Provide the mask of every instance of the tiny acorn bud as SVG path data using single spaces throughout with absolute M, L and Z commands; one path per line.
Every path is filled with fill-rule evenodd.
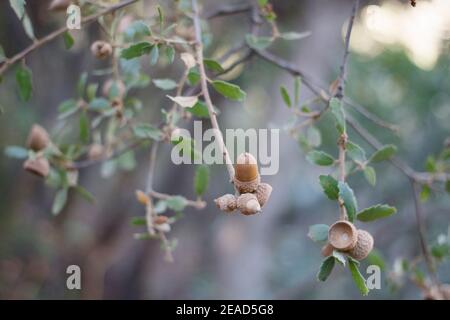
M 254 192 L 257 188 L 260 182 L 260 177 L 256 160 L 250 153 L 244 153 L 239 155 L 235 166 L 235 171 L 234 184 L 241 194 Z
M 154 228 L 159 231 L 162 232 L 166 233 L 171 231 L 171 227 L 170 224 L 166 223 L 161 223 L 163 224 L 155 224 Z
M 102 144 L 94 143 L 90 145 L 88 152 L 88 158 L 91 160 L 99 160 L 103 158 L 105 154 L 105 149 Z
M 65 11 L 71 3 L 71 0 L 53 0 L 50 4 L 48 8 L 48 10 L 53 11 Z
M 28 136 L 26 144 L 28 148 L 33 150 L 35 151 L 39 151 L 46 148 L 50 143 L 50 139 L 48 133 L 42 126 L 35 124 L 32 127 Z
M 40 177 L 44 178 L 48 176 L 50 170 L 50 166 L 48 160 L 42 156 L 40 156 L 34 159 L 30 159 L 26 160 L 23 166 L 24 170 L 25 170 Z
M 237 203 L 236 198 L 234 195 L 230 194 L 226 194 L 214 200 L 218 208 L 222 211 L 229 212 L 233 212 L 237 207 Z
M 322 247 L 321 252 L 322 256 L 326 257 L 330 256 L 333 252 L 334 249 L 332 245 L 328 243 Z
M 329 242 L 334 248 L 342 251 L 346 251 L 351 249 L 355 247 L 357 240 L 357 231 L 353 224 L 347 221 L 338 221 L 331 226 L 329 230 L 328 235 Z
M 150 204 L 150 198 L 143 192 L 139 190 L 137 190 L 136 193 L 136 197 L 139 203 L 140 203 L 147 206 L 148 205 Z
M 364 230 L 357 230 L 357 242 L 355 247 L 349 251 L 348 250 L 348 255 L 357 260 L 362 260 L 366 258 L 372 250 L 373 248 L 374 240 L 370 233 Z
M 261 207 L 263 207 L 267 202 L 272 192 L 272 186 L 266 183 L 260 183 L 257 188 L 256 191 L 256 196 Z
M 96 40 L 91 46 L 91 51 L 94 56 L 99 59 L 102 59 L 108 57 L 112 54 L 112 46 L 108 42 L 100 40 Z
M 102 92 L 103 96 L 110 98 L 123 98 L 125 94 L 126 90 L 126 88 L 124 82 L 120 80 L 109 79 L 103 84 L 102 88 Z
M 239 196 L 237 200 L 237 206 L 241 213 L 245 215 L 252 215 L 260 212 L 261 211 L 261 207 L 255 195 L 251 193 L 244 193 Z
M 160 215 L 158 216 L 153 219 L 153 223 L 156 225 L 160 225 L 166 223 L 167 223 L 168 219 L 169 219 L 168 217 L 163 215 Z

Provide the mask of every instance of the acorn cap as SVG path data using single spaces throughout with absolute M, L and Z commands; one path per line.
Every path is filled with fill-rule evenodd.
M 322 247 L 321 252 L 322 256 L 326 257 L 330 256 L 333 252 L 334 249 L 332 245 L 328 243 Z
M 271 195 L 272 189 L 271 185 L 270 185 L 266 183 L 260 183 L 257 187 L 256 192 L 256 196 L 261 207 L 263 207 L 266 203 Z
M 255 194 L 249 193 L 245 193 L 241 195 L 240 195 L 237 200 L 237 206 L 241 213 L 245 215 L 252 215 L 260 212 L 261 211 L 261 207 L 257 199 Z
M 100 40 L 96 40 L 98 41 L 93 42 L 91 46 L 91 51 L 94 56 L 99 59 L 102 59 L 107 57 L 111 55 L 112 53 L 112 46 L 108 42 Z
M 243 153 L 238 156 L 235 167 L 235 176 L 236 180 L 243 182 L 247 182 L 255 180 L 259 176 L 257 163 L 255 158 L 249 153 Z
M 230 194 L 226 194 L 214 200 L 217 206 L 221 211 L 230 212 L 234 211 L 237 207 L 237 203 L 236 198 L 234 195 Z
M 234 182 L 235 187 L 236 187 L 240 194 L 248 193 L 252 193 L 256 191 L 257 188 L 260 183 L 260 177 L 258 174 L 257 177 L 253 180 L 245 182 L 241 181 L 240 181 L 235 177 L 233 182 Z
M 331 226 L 329 230 L 328 235 L 329 242 L 334 248 L 342 251 L 346 251 L 351 249 L 355 247 L 357 240 L 357 231 L 353 224 L 347 221 L 338 221 Z
M 362 260 L 367 257 L 370 252 L 371 252 L 373 248 L 374 240 L 370 233 L 364 230 L 357 230 L 357 242 L 355 247 L 348 252 L 349 255 L 353 258 L 357 260 Z
M 50 4 L 48 8 L 48 10 L 53 11 L 65 11 L 70 4 L 71 4 L 71 0 L 53 0 Z
M 45 158 L 41 156 L 34 159 L 30 159 L 26 160 L 23 166 L 25 170 L 38 176 L 44 178 L 48 176 L 50 170 L 50 166 L 48 160 Z
M 153 221 L 154 224 L 159 225 L 167 222 L 168 221 L 168 217 L 163 215 L 158 215 L 160 216 L 156 216 Z
M 37 124 L 34 124 L 31 129 L 28 136 L 26 144 L 28 148 L 33 150 L 35 151 L 39 151 L 45 148 L 49 145 L 50 141 L 49 135 L 48 134 L 46 130 L 41 126 Z

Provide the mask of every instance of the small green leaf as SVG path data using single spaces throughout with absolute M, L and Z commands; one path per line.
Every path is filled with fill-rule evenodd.
M 74 40 L 70 33 L 68 31 L 64 33 L 63 36 L 65 47 L 68 51 L 74 44 Z
M 431 246 L 431 253 L 435 258 L 440 259 L 450 256 L 450 245 L 447 243 L 437 243 Z
M 162 31 L 164 20 L 164 13 L 162 7 L 159 5 L 157 5 L 158 16 L 159 20 L 160 28 Z
M 175 49 L 171 46 L 166 46 L 165 53 L 166 56 L 170 64 L 172 64 L 174 60 L 175 56 Z
M 331 273 L 335 264 L 335 258 L 332 256 L 330 256 L 323 261 L 320 267 L 320 269 L 317 275 L 317 279 L 320 281 L 326 281 L 329 276 Z
M 136 124 L 133 128 L 133 132 L 134 134 L 137 138 L 148 139 L 152 139 L 157 141 L 161 140 L 162 136 L 162 132 L 157 128 L 149 124 L 143 123 L 138 123 L 140 124 Z
M 300 33 L 294 32 L 288 32 L 282 33 L 278 36 L 281 38 L 285 40 L 297 40 L 305 38 L 311 35 L 311 32 L 307 31 L 305 32 Z
M 76 192 L 86 200 L 91 203 L 95 203 L 95 198 L 92 193 L 89 192 L 89 191 L 82 187 L 78 185 L 73 187 Z
M 55 215 L 59 214 L 64 207 L 67 201 L 68 191 L 67 187 L 63 189 L 61 189 L 57 192 L 53 202 L 52 209 L 52 213 Z
M 150 65 L 156 65 L 158 61 L 159 57 L 159 49 L 158 45 L 154 45 L 152 49 L 151 48 L 150 57 Z
M 346 264 L 346 259 L 344 254 L 336 250 L 333 250 L 332 255 L 336 260 L 337 261 L 343 266 L 347 265 Z
M 16 82 L 18 86 L 19 90 L 19 94 L 20 98 L 24 101 L 28 101 L 31 97 L 32 93 L 32 75 L 31 71 L 28 67 L 24 66 L 19 66 L 16 71 Z
M 209 114 L 208 109 L 206 105 L 203 101 L 199 101 L 191 108 L 186 108 L 185 110 L 200 118 L 209 118 Z
M 18 146 L 7 146 L 4 150 L 4 154 L 8 157 L 18 159 L 24 159 L 28 157 L 28 150 L 22 147 Z
M 297 76 L 294 81 L 294 100 L 295 106 L 297 106 L 299 105 L 300 97 L 301 81 L 301 78 Z
M 241 90 L 239 86 L 220 80 L 214 80 L 212 83 L 213 88 L 219 93 L 223 95 L 225 97 L 231 100 L 241 101 L 245 100 L 246 96 L 246 93 L 242 90 Z
M 85 89 L 87 83 L 88 75 L 86 72 L 83 72 L 80 76 L 80 77 L 77 84 L 77 93 L 79 97 L 83 97 Z
M 397 151 L 397 147 L 396 146 L 391 144 L 392 145 L 385 145 L 380 149 L 373 154 L 369 160 L 369 162 L 379 162 L 390 159 L 396 152 Z
M 89 109 L 93 111 L 100 112 L 108 110 L 111 107 L 109 101 L 104 98 L 94 98 L 89 104 Z
M 366 157 L 365 151 L 358 145 L 350 141 L 348 141 L 346 145 L 347 152 L 350 158 L 357 162 L 362 163 L 366 161 L 367 160 Z
M 356 214 L 357 208 L 357 202 L 353 191 L 346 182 L 339 181 L 338 183 L 339 191 L 339 195 L 341 199 L 342 199 L 344 203 L 344 207 L 346 208 L 347 214 L 350 222 L 353 222 Z
M 336 122 L 336 126 L 340 134 L 346 132 L 346 128 L 345 115 L 342 107 L 342 103 L 339 99 L 335 98 L 332 98 L 329 103 L 330 108 L 335 118 Z
M 79 137 L 82 143 L 88 143 L 89 141 L 89 135 L 90 131 L 89 124 L 89 120 L 86 112 L 85 111 L 80 113 L 79 126 Z
M 330 155 L 329 154 L 322 151 L 318 151 L 314 150 L 309 152 L 306 156 L 307 160 L 314 164 L 316 164 L 320 166 L 329 166 L 334 164 L 334 158 Z
M 203 61 L 206 68 L 212 71 L 217 72 L 219 73 L 224 71 L 223 67 L 220 64 L 220 63 L 212 59 L 204 59 Z
M 328 234 L 329 226 L 325 224 L 317 224 L 309 227 L 308 236 L 311 240 L 315 242 L 322 243 L 326 242 L 328 239 Z
M 25 0 L 9 0 L 10 5 L 13 10 L 20 21 L 23 17 L 25 13 Z
M 292 106 L 291 99 L 287 90 L 284 86 L 280 86 L 280 93 L 282 97 L 285 104 L 290 108 Z
M 432 173 L 437 171 L 437 166 L 436 161 L 434 157 L 435 156 L 429 155 L 426 160 L 425 166 L 425 170 Z
M 136 166 L 136 161 L 134 155 L 134 151 L 130 150 L 130 151 L 124 153 L 120 156 L 118 157 L 116 161 L 118 166 L 123 170 L 125 171 L 129 171 L 133 170 Z
M 146 226 L 147 222 L 145 217 L 132 217 L 131 222 L 132 225 L 135 226 Z
M 389 216 L 393 214 L 397 211 L 395 207 L 393 207 L 386 205 L 381 205 L 379 204 L 365 209 L 361 211 L 357 214 L 357 219 L 361 221 L 366 222 L 371 221 Z
M 154 46 L 151 43 L 147 42 L 139 42 L 139 43 L 131 45 L 131 46 L 121 51 L 121 57 L 128 60 L 131 59 L 139 57 L 145 54 L 149 54 Z
M 195 67 L 190 69 L 189 68 L 188 77 L 188 81 L 189 85 L 193 86 L 197 85 L 200 80 L 200 76 L 199 71 L 197 67 Z
M 366 259 L 369 265 L 375 265 L 379 266 L 381 270 L 384 270 L 385 268 L 385 262 L 382 256 L 381 252 L 374 248 L 369 254 Z
M 364 175 L 367 181 L 373 186 L 377 185 L 376 184 L 376 172 L 374 168 L 370 166 L 366 166 L 364 169 Z
M 209 167 L 206 165 L 198 165 L 196 169 L 194 181 L 194 188 L 197 195 L 200 196 L 204 194 L 207 189 L 209 180 Z
M 170 79 L 154 79 L 152 81 L 156 87 L 157 87 L 163 90 L 172 90 L 176 88 L 177 87 L 177 83 L 174 80 Z
M 423 185 L 419 197 L 422 202 L 426 202 L 429 198 L 431 194 L 431 188 L 427 185 Z
M 245 40 L 246 38 L 247 45 L 254 49 L 258 50 L 262 50 L 266 48 L 272 44 L 273 40 L 271 37 L 266 37 L 262 36 L 260 37 L 249 34 L 247 34 Z
M 178 212 L 182 211 L 185 207 L 187 203 L 185 202 L 187 202 L 185 198 L 181 196 L 173 196 L 164 201 L 166 202 L 168 207 L 173 210 L 177 212 Z
M 146 36 L 150 36 L 151 35 L 151 31 L 149 27 L 144 20 L 137 20 L 135 21 L 134 21 L 128 26 L 124 32 L 126 40 L 133 40 L 137 38 L 138 37 Z
M 367 288 L 366 283 L 364 278 L 359 271 L 357 262 L 353 260 L 353 259 L 349 257 L 348 260 L 349 269 L 350 269 L 352 277 L 357 287 L 363 296 L 365 296 L 369 293 L 369 289 Z
M 33 26 L 29 17 L 27 14 L 25 14 L 22 20 L 22 24 L 27 35 L 31 40 L 35 40 L 36 38 L 34 34 Z
M 324 192 L 329 199 L 332 200 L 338 200 L 339 194 L 339 192 L 338 181 L 331 176 L 329 175 L 319 175 L 319 180 Z

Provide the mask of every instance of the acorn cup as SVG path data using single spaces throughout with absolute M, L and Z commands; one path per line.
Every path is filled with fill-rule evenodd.
M 98 59 L 103 59 L 108 57 L 112 54 L 113 50 L 111 44 L 105 41 L 99 40 L 98 40 L 91 44 L 91 51 L 94 56 Z
M 349 256 L 357 260 L 362 260 L 366 258 L 372 250 L 373 248 L 374 240 L 370 233 L 364 230 L 357 230 L 357 241 L 356 246 L 349 251 L 347 252 Z
M 255 192 L 257 188 L 260 183 L 260 177 L 256 160 L 250 153 L 244 153 L 239 155 L 235 167 L 235 172 L 234 183 L 239 192 L 242 194 Z
M 266 183 L 260 183 L 257 188 L 255 193 L 259 203 L 262 208 L 267 202 L 272 192 L 272 186 Z
M 338 221 L 333 224 L 330 228 L 328 234 L 328 240 L 331 246 L 336 249 L 342 251 L 347 251 L 352 249 L 356 246 L 357 240 L 357 231 L 354 225 L 347 221 Z
M 31 129 L 28 136 L 26 144 L 26 146 L 34 151 L 39 151 L 46 148 L 50 143 L 50 139 L 48 134 L 46 130 L 41 126 L 37 124 L 34 124 Z
M 24 170 L 25 170 L 40 177 L 44 178 L 48 176 L 50 170 L 50 166 L 48 160 L 42 156 L 40 156 L 34 159 L 29 159 L 25 161 L 23 166 Z
M 221 211 L 228 212 L 233 212 L 237 207 L 237 203 L 236 198 L 234 195 L 230 194 L 226 194 L 214 200 L 217 206 Z
M 255 194 L 249 193 L 243 193 L 238 197 L 237 202 L 237 207 L 243 215 L 253 215 L 260 212 L 261 211 L 261 207 Z

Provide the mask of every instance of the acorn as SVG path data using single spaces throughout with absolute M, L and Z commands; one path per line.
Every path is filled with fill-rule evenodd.
M 115 80 L 111 78 L 112 79 L 108 79 L 103 85 L 102 88 L 102 92 L 103 96 L 107 97 L 111 97 L 110 96 L 123 98 L 125 94 L 126 90 L 126 88 L 124 82 L 120 80 Z
M 94 56 L 99 59 L 102 59 L 108 57 L 112 54 L 113 50 L 111 44 L 105 41 L 99 40 L 98 40 L 91 44 L 91 51 Z
M 50 139 L 48 134 L 46 130 L 41 126 L 35 123 L 32 127 L 28 136 L 26 144 L 28 148 L 33 150 L 35 151 L 39 151 L 46 148 L 50 143 Z
M 160 225 L 166 223 L 167 223 L 168 219 L 169 219 L 168 217 L 163 215 L 158 215 L 160 216 L 156 216 L 153 220 L 153 223 L 156 225 Z
M 353 224 L 347 221 L 338 221 L 331 226 L 328 233 L 328 240 L 332 247 L 341 251 L 347 251 L 355 247 L 357 240 L 357 231 Z
M 234 184 L 241 194 L 247 193 L 251 193 L 255 191 L 260 183 L 260 177 L 256 160 L 250 153 L 244 153 L 239 155 L 235 167 L 235 171 Z
M 166 233 L 171 231 L 171 227 L 170 224 L 166 223 L 161 223 L 163 224 L 155 224 L 154 228 L 159 231 L 162 232 Z
M 424 295 L 424 299 L 427 300 L 450 300 L 450 285 L 448 284 L 442 284 L 440 285 L 435 285 L 428 288 Z
M 24 170 L 25 170 L 40 177 L 44 178 L 48 176 L 50 170 L 50 166 L 48 160 L 42 156 L 32 159 L 30 159 L 26 160 L 23 166 Z
M 103 145 L 96 143 L 94 143 L 90 145 L 88 152 L 88 158 L 91 160 L 99 160 L 103 158 L 105 154 L 105 149 Z
M 53 0 L 50 4 L 48 8 L 48 10 L 53 11 L 66 11 L 68 7 L 71 3 L 71 0 Z
M 218 208 L 222 211 L 229 212 L 233 212 L 237 207 L 237 203 L 236 198 L 234 195 L 230 194 L 226 194 L 214 200 Z
M 146 206 L 150 204 L 150 199 L 143 191 L 137 190 L 136 191 L 136 197 L 139 203 L 140 203 Z
M 266 183 L 260 183 L 257 188 L 256 191 L 256 196 L 261 207 L 263 207 L 268 200 L 271 194 L 273 188 L 272 187 L 272 186 Z
M 357 260 L 362 260 L 366 258 L 369 254 L 373 248 L 374 240 L 370 233 L 364 230 L 357 230 L 357 241 L 356 246 L 349 251 L 348 250 L 348 255 Z
M 243 193 L 238 197 L 237 202 L 237 207 L 243 215 L 252 215 L 260 212 L 261 211 L 261 207 L 255 194 L 249 193 Z
M 328 243 L 322 247 L 321 252 L 322 256 L 326 257 L 330 256 L 333 252 L 334 249 L 332 245 Z

